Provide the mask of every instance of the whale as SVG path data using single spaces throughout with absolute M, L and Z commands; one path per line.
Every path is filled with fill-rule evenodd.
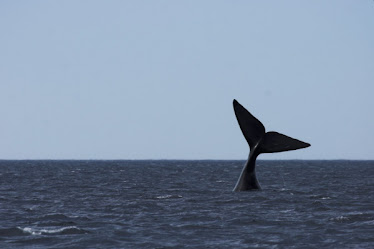
M 237 192 L 253 190 L 262 190 L 256 176 L 256 160 L 259 155 L 263 153 L 273 153 L 294 150 L 305 148 L 310 146 L 310 144 L 290 137 L 280 133 L 273 131 L 266 132 L 263 124 L 246 109 L 234 98 L 233 103 L 234 112 L 241 130 L 250 148 L 248 159 L 243 168 L 233 191 Z

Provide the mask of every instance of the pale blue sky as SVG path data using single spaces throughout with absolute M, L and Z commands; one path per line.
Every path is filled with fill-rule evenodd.
M 256 1 L 90 1 L 0 1 L 0 159 L 246 159 L 248 147 L 235 118 L 231 102 L 235 98 L 264 123 L 267 130 L 274 130 L 310 143 L 310 148 L 290 152 L 261 155 L 259 159 L 374 159 L 374 114 L 374 2 L 370 0 Z

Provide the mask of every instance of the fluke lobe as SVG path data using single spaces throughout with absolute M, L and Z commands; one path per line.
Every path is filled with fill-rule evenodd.
M 257 156 L 262 153 L 269 153 L 280 152 L 299 149 L 309 147 L 310 144 L 273 131 L 265 132 L 265 128 L 261 122 L 257 119 L 240 104 L 234 98 L 233 105 L 235 114 L 242 132 L 250 147 L 250 151 L 248 159 L 242 170 L 241 174 L 233 191 L 239 192 L 240 191 L 257 190 L 261 189 L 256 177 L 255 168 L 255 164 Z

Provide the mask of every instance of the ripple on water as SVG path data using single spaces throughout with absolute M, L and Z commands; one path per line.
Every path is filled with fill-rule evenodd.
M 338 162 L 262 161 L 258 168 L 258 177 L 263 187 L 262 191 L 236 193 L 232 191 L 244 163 L 240 161 L 136 161 L 91 161 L 5 162 L 0 161 L 0 248 L 23 246 L 33 248 L 94 248 L 181 248 L 187 245 L 193 248 L 308 248 L 374 248 L 373 236 L 374 214 L 372 206 L 374 199 L 373 185 L 374 163 Z

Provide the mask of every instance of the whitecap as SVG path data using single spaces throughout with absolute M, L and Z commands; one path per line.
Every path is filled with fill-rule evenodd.
M 165 199 L 178 198 L 182 198 L 182 196 L 180 195 L 161 195 L 163 196 L 158 196 L 155 198 L 160 199 Z
M 284 213 L 288 213 L 294 211 L 294 209 L 285 209 L 287 210 L 282 210 L 279 212 Z
M 372 220 L 368 221 L 362 222 L 362 224 L 369 225 L 374 225 L 374 220 Z
M 26 233 L 33 235 L 37 235 L 50 234 L 60 233 L 66 230 L 72 229 L 79 230 L 81 230 L 75 226 L 69 226 L 67 227 L 58 228 L 50 229 L 39 229 L 28 227 L 23 228 L 19 227 L 17 227 L 17 228 L 22 230 L 25 234 Z
M 350 212 L 347 214 L 356 216 L 363 215 L 364 215 L 364 213 L 357 211 L 354 211 Z
M 337 216 L 339 217 L 331 218 L 330 221 L 346 221 L 350 220 L 348 217 L 344 216 Z

